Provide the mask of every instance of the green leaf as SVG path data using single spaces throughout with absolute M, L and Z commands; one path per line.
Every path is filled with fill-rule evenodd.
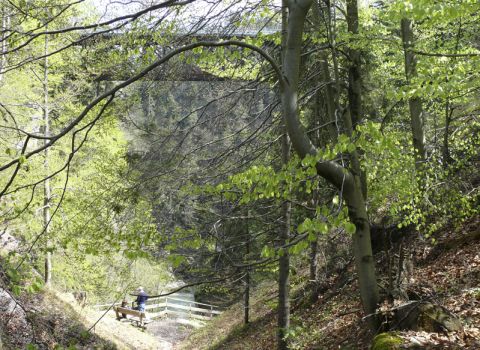
M 328 233 L 328 227 L 327 223 L 323 222 L 318 222 L 316 226 L 316 231 L 320 233 L 324 234 Z
M 301 223 L 298 227 L 298 231 L 300 234 L 311 230 L 312 223 L 311 219 L 307 218 L 308 219 L 305 219 L 303 223 Z
M 11 289 L 13 294 L 16 296 L 19 296 L 21 293 L 21 287 L 18 285 L 13 285 Z
M 350 234 L 354 234 L 356 231 L 356 227 L 353 223 L 349 222 L 348 221 L 345 225 L 345 228 L 346 232 Z
M 262 257 L 269 258 L 273 256 L 274 256 L 275 252 L 274 249 L 266 245 L 265 245 L 262 250 L 261 255 Z

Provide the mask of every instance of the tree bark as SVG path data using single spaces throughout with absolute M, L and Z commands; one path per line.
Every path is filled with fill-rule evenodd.
M 50 213 L 50 205 L 51 195 L 50 180 L 47 178 L 44 182 L 43 220 L 45 228 L 45 235 L 47 238 L 46 246 L 47 250 L 45 257 L 45 264 L 44 279 L 46 285 L 50 285 L 52 274 L 52 259 L 50 250 L 50 242 L 49 238 L 51 214 Z M 44 51 L 45 53 L 43 77 L 43 93 L 44 97 L 43 110 L 43 135 L 48 136 L 50 132 L 49 109 L 49 100 L 48 87 L 49 83 L 48 78 L 49 71 L 48 66 L 48 36 L 45 36 L 45 42 Z M 44 169 L 47 175 L 49 171 L 49 148 L 46 147 L 44 153 Z M 46 146 L 50 142 L 45 138 L 44 142 Z
M 448 98 L 445 104 L 445 126 L 443 144 L 442 151 L 443 167 L 447 167 L 450 162 L 451 164 L 452 158 L 450 154 L 449 141 L 450 126 L 453 110 L 451 107 L 450 101 Z
M 350 63 L 348 71 L 348 77 L 349 81 L 348 88 L 348 95 L 350 115 L 353 129 L 360 121 L 363 114 L 362 110 L 361 93 L 360 51 L 355 48 L 349 48 L 348 53 Z M 347 24 L 348 32 L 354 35 L 359 34 L 359 24 L 357 0 L 347 0 Z
M 320 161 L 316 166 L 318 174 L 341 190 L 348 206 L 350 219 L 357 227 L 356 231 L 353 237 L 353 243 L 361 297 L 364 309 L 367 314 L 374 314 L 378 303 L 378 289 L 376 281 L 374 263 L 370 239 L 370 229 L 362 187 L 360 173 L 355 171 L 355 167 L 350 172 L 334 161 Z M 300 58 L 303 31 L 306 15 L 312 3 L 311 0 L 288 1 L 289 12 L 288 21 L 288 35 L 283 67 L 285 77 L 282 92 L 282 106 L 289 136 L 293 146 L 298 155 L 302 158 L 308 154 L 316 155 L 317 151 L 307 136 L 300 122 L 298 115 L 298 89 Z M 372 327 L 376 327 L 376 322 L 370 317 Z M 351 1 L 350 6 L 356 6 L 356 2 Z M 354 157 L 357 152 L 353 152 Z M 351 130 L 351 121 L 349 117 Z
M 418 171 L 426 161 L 425 137 L 424 132 L 424 113 L 421 99 L 418 97 L 411 97 L 409 100 L 410 122 L 412 131 L 413 145 L 415 150 L 416 168 Z M 412 21 L 405 18 L 401 20 L 401 30 L 404 52 L 405 73 L 407 84 L 410 84 L 412 79 L 417 76 L 416 67 L 417 62 L 416 57 L 413 51 L 414 44 L 413 39 Z
M 353 236 L 353 241 L 354 253 L 359 281 L 361 298 L 363 302 L 364 310 L 369 316 L 368 320 L 372 329 L 376 329 L 378 323 L 376 317 L 372 315 L 375 311 L 379 300 L 379 294 L 376 279 L 374 262 L 371 244 L 370 226 L 366 209 L 367 191 L 366 173 L 361 169 L 358 151 L 354 150 L 350 155 L 351 162 L 350 166 L 353 177 L 353 185 L 351 191 L 345 193 L 345 197 L 349 211 L 349 218 L 351 222 L 355 224 L 356 230 Z M 344 113 L 344 122 L 347 134 L 351 137 L 356 126 L 362 118 L 362 106 L 361 95 L 362 93 L 361 82 L 360 52 L 356 49 L 350 49 L 349 54 L 350 58 L 348 98 L 349 98 L 349 113 Z M 347 0 L 347 24 L 349 32 L 353 34 L 358 34 L 359 30 L 358 28 L 359 24 L 357 0 Z
M 315 286 L 317 284 L 318 280 L 318 240 L 316 240 L 310 243 L 310 280 L 311 284 Z
M 290 258 L 288 248 L 281 248 L 279 255 L 278 297 L 277 322 L 277 348 L 280 350 L 288 350 L 288 341 L 286 337 L 290 324 L 289 276 Z M 282 202 L 282 210 L 283 224 L 280 230 L 278 242 L 279 246 L 285 246 L 288 242 L 290 234 L 290 217 L 291 205 L 289 201 Z M 288 27 L 288 5 L 286 0 L 282 0 L 282 17 L 281 56 L 282 65 L 284 64 L 287 51 Z M 289 160 L 290 146 L 286 128 L 282 128 L 284 132 L 281 139 L 281 158 L 283 164 L 287 164 Z
M 362 95 L 361 74 L 361 69 L 360 50 L 353 48 L 349 48 L 348 52 L 350 60 L 350 64 L 348 72 L 349 81 L 348 88 L 349 114 L 344 114 L 344 121 L 347 134 L 351 137 L 353 133 L 353 131 L 362 119 L 363 112 L 361 96 Z M 347 24 L 348 30 L 351 34 L 356 35 L 359 33 L 359 24 L 357 0 L 347 0 Z M 354 151 L 351 158 L 353 174 L 359 176 L 364 200 L 365 202 L 367 198 L 367 182 L 366 173 L 360 168 L 358 153 L 360 150 Z
M 279 350 L 288 350 L 288 342 L 285 338 L 290 325 L 290 311 L 289 288 L 289 275 L 290 259 L 288 247 L 282 249 L 279 253 L 279 276 L 278 285 L 279 289 L 278 320 L 277 337 Z M 290 236 L 291 201 L 283 201 L 282 208 L 283 225 L 282 225 L 279 237 L 279 246 L 287 246 Z M 289 157 L 289 145 L 288 136 L 286 132 L 282 138 L 282 160 L 284 164 L 288 163 Z
M 0 71 L 0 83 L 2 82 L 4 74 L 3 75 L 3 70 L 7 63 L 6 58 L 5 51 L 6 53 L 8 49 L 7 36 L 7 30 L 9 29 L 10 25 L 10 17 L 8 13 L 8 9 L 4 6 L 2 6 L 2 13 L 1 36 L 1 44 Z
M 335 114 L 338 107 L 336 104 L 336 94 L 334 89 L 332 86 L 333 81 L 331 79 L 328 63 L 327 53 L 322 53 L 320 64 L 321 68 L 321 77 L 325 85 L 325 94 L 326 102 L 325 100 L 326 108 L 326 116 L 325 121 L 329 123 L 328 128 L 329 135 L 332 141 L 336 141 L 338 135 L 335 122 L 336 119 Z
M 245 275 L 244 308 L 244 323 L 245 325 L 249 323 L 250 300 L 250 267 L 247 267 L 246 275 Z M 246 235 L 247 239 L 245 249 L 245 255 L 246 259 L 248 259 L 250 252 L 250 239 L 249 224 L 248 220 L 249 216 L 249 212 L 247 212 L 246 227 Z

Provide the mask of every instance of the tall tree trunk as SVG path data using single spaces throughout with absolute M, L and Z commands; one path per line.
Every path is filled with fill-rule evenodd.
M 453 110 L 451 107 L 450 101 L 447 97 L 447 100 L 445 104 L 445 124 L 444 137 L 442 150 L 443 166 L 446 167 L 448 166 L 452 159 L 450 154 L 449 141 L 450 126 Z
M 418 96 L 409 98 L 410 121 L 412 132 L 413 142 L 414 150 L 415 148 L 416 169 L 420 170 L 426 159 L 425 139 L 424 130 L 424 113 L 421 99 Z M 417 61 L 413 49 L 414 45 L 413 38 L 412 20 L 405 18 L 401 20 L 401 30 L 404 52 L 405 72 L 407 84 L 410 84 L 412 79 L 417 76 L 416 67 Z
M 44 279 L 46 285 L 50 285 L 52 274 L 52 259 L 50 250 L 50 242 L 49 238 L 51 214 L 50 213 L 50 205 L 51 195 L 50 180 L 46 179 L 44 183 L 43 219 L 44 227 L 45 225 L 45 235 L 47 238 L 46 246 L 47 250 L 45 257 L 45 264 Z M 50 132 L 49 109 L 49 102 L 48 87 L 49 83 L 48 78 L 49 71 L 48 66 L 48 35 L 45 35 L 45 41 L 44 52 L 45 54 L 43 76 L 43 93 L 44 97 L 43 110 L 43 132 L 44 136 L 48 136 Z M 47 147 L 44 152 L 44 169 L 47 177 L 49 170 L 49 150 Z M 44 143 L 48 144 L 49 141 L 45 138 Z
M 361 64 L 360 57 L 360 51 L 355 48 L 349 48 L 348 53 L 350 63 L 348 71 L 348 78 L 349 82 L 348 87 L 348 94 L 349 108 L 352 127 L 355 128 L 360 121 L 363 115 L 361 97 L 361 73 L 360 68 Z M 359 24 L 357 0 L 347 0 L 347 23 L 348 31 L 355 36 L 359 33 Z
M 348 51 L 350 62 L 348 73 L 349 80 L 348 89 L 349 113 L 344 115 L 344 121 L 347 134 L 351 137 L 354 130 L 362 118 L 363 113 L 362 102 L 361 68 L 360 51 L 355 48 L 350 48 Z M 359 24 L 357 0 L 347 0 L 347 24 L 348 30 L 351 34 L 356 35 L 359 33 Z M 352 162 L 351 167 L 355 176 L 359 176 L 364 200 L 365 202 L 367 198 L 367 182 L 366 173 L 362 171 L 359 163 L 358 150 L 353 153 L 351 158 Z
M 332 85 L 334 83 L 331 79 L 328 63 L 328 55 L 322 52 L 320 64 L 322 83 L 326 84 L 325 89 L 325 93 L 326 115 L 325 122 L 328 123 L 328 129 L 329 135 L 332 141 L 336 141 L 338 135 L 335 121 L 336 119 L 335 114 L 338 107 L 336 104 L 336 94 L 335 90 Z
M 5 52 L 7 52 L 8 47 L 6 37 L 7 39 L 7 30 L 9 29 L 10 25 L 10 17 L 8 13 L 8 9 L 4 6 L 2 6 L 1 11 L 2 16 L 0 44 L 1 48 L 0 67 L 0 84 L 2 81 L 4 76 L 3 71 L 7 63 L 6 58 Z
M 288 350 L 288 345 L 286 335 L 290 325 L 290 311 L 289 288 L 289 270 L 290 260 L 288 248 L 281 249 L 279 255 L 278 298 L 277 321 L 277 348 L 280 350 Z M 285 246 L 288 242 L 290 234 L 290 202 L 284 201 L 282 204 L 282 212 L 283 224 L 280 229 L 278 242 L 279 246 Z M 288 24 L 288 7 L 287 0 L 282 0 L 282 22 L 281 45 L 281 61 L 284 63 L 287 50 Z M 281 139 L 281 158 L 283 164 L 288 164 L 290 148 L 288 136 L 286 129 L 282 128 L 284 132 Z
M 448 93 L 445 104 L 445 124 L 444 137 L 442 149 L 442 154 L 443 164 L 445 168 L 452 162 L 452 158 L 450 153 L 449 140 L 450 126 L 452 119 L 454 107 L 451 101 L 450 93 Z M 458 52 L 463 31 L 463 23 L 460 21 L 456 37 L 456 42 L 454 52 L 456 55 Z M 448 83 L 450 75 L 455 74 L 456 61 L 456 57 L 453 57 L 451 65 L 448 69 L 446 77 L 446 83 Z
M 320 52 L 319 68 L 320 72 L 317 76 L 316 83 L 317 86 L 324 86 L 324 88 L 317 90 L 315 98 L 315 114 L 316 118 L 312 127 L 319 127 L 326 124 L 326 132 L 318 133 L 316 140 L 311 139 L 316 147 L 323 147 L 328 144 L 336 142 L 338 135 L 336 124 L 336 117 L 335 115 L 338 108 L 337 90 L 333 87 L 335 82 L 331 79 L 328 60 L 328 52 L 324 51 Z M 312 288 L 312 292 L 311 297 L 313 303 L 318 299 L 319 290 L 318 285 L 319 280 L 318 261 L 319 247 L 318 238 L 310 243 L 310 284 Z M 313 21 L 316 28 L 321 31 L 322 22 L 321 19 L 328 19 L 328 24 L 330 24 L 330 7 L 322 7 L 317 1 L 315 10 L 313 12 Z M 312 203 L 315 208 L 319 203 L 319 192 L 314 190 Z M 330 26 L 327 25 L 327 34 L 329 37 L 332 35 Z M 322 98 L 324 102 L 324 108 L 321 108 L 322 104 Z
M 367 191 L 366 173 L 361 170 L 358 151 L 356 150 L 350 153 L 351 164 L 350 165 L 353 177 L 353 185 L 350 193 L 345 193 L 345 197 L 349 210 L 349 219 L 356 225 L 356 231 L 353 237 L 353 242 L 356 265 L 360 286 L 360 291 L 365 311 L 369 316 L 375 312 L 379 299 L 379 294 L 376 279 L 374 262 L 371 244 L 370 226 L 366 209 Z M 351 61 L 349 71 L 349 86 L 348 90 L 349 104 L 349 113 L 344 113 L 344 122 L 347 133 L 351 138 L 354 129 L 362 117 L 360 53 L 357 49 L 350 49 L 349 53 Z M 356 0 L 347 0 L 347 23 L 349 32 L 353 34 L 358 34 L 359 30 L 358 6 Z M 374 330 L 377 326 L 377 322 L 376 317 L 372 316 L 367 319 Z
M 250 300 L 250 267 L 247 267 L 246 276 L 245 274 L 244 306 L 244 324 L 248 324 L 249 322 Z M 247 239 L 245 247 L 245 255 L 246 259 L 248 259 L 250 254 L 250 243 L 249 220 L 249 211 L 247 211 L 246 228 L 246 235 Z
M 309 276 L 311 284 L 315 287 L 318 281 L 318 239 L 316 240 L 311 242 L 310 245 L 310 272 Z
M 289 277 L 290 257 L 288 247 L 280 251 L 279 262 L 279 274 L 278 285 L 279 289 L 278 306 L 278 328 L 277 337 L 279 350 L 284 350 L 288 349 L 288 342 L 285 337 L 290 325 L 290 311 L 289 288 Z M 279 246 L 287 246 L 290 236 L 291 203 L 288 201 L 284 201 L 282 205 L 282 210 L 283 224 L 280 230 L 279 239 Z M 289 145 L 288 136 L 286 133 L 282 138 L 282 160 L 284 164 L 288 163 L 289 157 Z
M 367 215 L 362 183 L 359 172 L 353 167 L 350 172 L 334 161 L 320 161 L 316 166 L 318 174 L 342 191 L 348 206 L 350 219 L 357 227 L 353 240 L 356 264 L 362 301 L 365 313 L 370 314 L 375 312 L 379 298 L 370 239 L 370 228 Z M 283 67 L 285 78 L 282 84 L 282 102 L 283 112 L 291 142 L 295 150 L 302 159 L 308 154 L 314 155 L 318 152 L 307 136 L 300 122 L 298 115 L 298 89 L 300 58 L 303 30 L 305 19 L 312 2 L 311 0 L 292 0 L 287 2 L 289 7 L 288 24 L 288 35 Z M 372 328 L 377 326 L 373 317 L 369 317 Z M 353 151 L 353 160 L 358 159 L 358 155 Z M 356 2 L 350 1 L 350 6 L 356 6 Z M 348 116 L 351 131 L 351 118 Z

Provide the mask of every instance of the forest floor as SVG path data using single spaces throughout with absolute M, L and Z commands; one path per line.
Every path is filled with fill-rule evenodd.
M 6 349 L 25 348 L 30 343 L 38 344 L 38 349 L 52 349 L 58 346 L 66 347 L 73 343 L 77 349 L 195 349 L 224 349 L 233 350 L 262 349 L 269 350 L 276 347 L 276 305 L 277 293 L 275 284 L 262 284 L 251 297 L 251 321 L 248 326 L 243 326 L 243 308 L 240 302 L 197 331 L 189 324 L 183 325 L 173 320 L 162 320 L 149 324 L 145 332 L 129 323 L 116 321 L 111 311 L 96 324 L 93 335 L 87 331 L 103 314 L 88 308 L 81 309 L 70 295 L 56 293 L 47 289 L 39 293 L 23 295 L 16 306 L 6 291 L 0 290 L 0 324 Z M 458 228 L 446 228 L 434 235 L 437 244 L 431 244 L 431 240 L 413 238 L 406 242 L 413 257 L 414 269 L 405 288 L 407 293 L 417 299 L 436 303 L 457 316 L 462 322 L 464 330 L 455 332 L 400 331 L 395 334 L 402 338 L 407 347 L 421 349 L 480 349 L 480 216 L 471 219 Z M 316 300 L 309 299 L 309 290 L 301 282 L 306 273 L 299 272 L 291 279 L 294 286 L 292 293 L 291 328 L 288 335 L 292 350 L 301 349 L 366 349 L 370 347 L 371 337 L 363 320 L 353 265 L 349 264 L 346 269 L 324 282 L 327 286 Z M 386 286 L 385 264 L 380 253 L 377 263 L 379 267 L 380 285 Z M 388 309 L 388 304 L 381 307 Z
M 428 349 L 480 349 L 480 216 L 471 219 L 458 228 L 446 228 L 434 235 L 437 244 L 432 245 L 430 240 L 422 240 L 415 238 L 409 241 L 410 251 L 415 262 L 413 273 L 406 288 L 409 295 L 415 295 L 417 300 L 429 301 L 442 306 L 461 320 L 464 327 L 463 331 L 438 333 L 422 331 L 401 331 L 394 333 L 403 340 L 405 348 Z M 353 267 L 349 266 L 347 271 L 342 274 L 334 276 L 328 281 L 330 288 L 319 296 L 315 302 L 307 302 L 307 293 L 300 287 L 292 291 L 291 328 L 289 335 L 292 350 L 299 349 L 369 349 L 372 337 L 363 319 Z M 275 310 L 276 286 L 262 286 L 254 293 L 251 310 L 251 322 L 248 326 L 243 325 L 243 309 L 240 303 L 225 312 L 204 328 L 196 332 L 180 345 L 178 349 L 216 349 L 241 350 L 252 349 L 265 350 L 275 348 L 276 317 Z M 386 278 L 384 274 L 380 279 L 386 285 Z M 376 266 L 382 266 L 379 260 Z

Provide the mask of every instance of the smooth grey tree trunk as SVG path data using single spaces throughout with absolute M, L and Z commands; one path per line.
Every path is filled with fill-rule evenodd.
M 416 167 L 418 171 L 426 161 L 425 137 L 424 132 L 424 113 L 421 99 L 418 97 L 411 97 L 409 100 L 410 121 L 412 132 L 413 144 L 415 151 Z M 413 24 L 411 20 L 405 18 L 401 20 L 401 30 L 404 52 L 405 73 L 407 84 L 410 84 L 412 79 L 417 76 L 416 67 L 417 62 L 416 57 L 413 51 L 414 45 L 413 31 L 412 26 Z
M 311 242 L 310 245 L 310 271 L 309 276 L 311 284 L 315 287 L 318 282 L 318 239 L 316 240 Z
M 350 61 L 348 72 L 348 100 L 349 104 L 348 113 L 344 115 L 345 131 L 351 138 L 353 131 L 360 122 L 363 116 L 362 99 L 361 68 L 360 51 L 355 48 L 348 48 L 348 54 Z M 358 7 L 357 0 L 347 0 L 347 26 L 348 30 L 351 34 L 356 35 L 359 33 L 359 26 Z M 351 154 L 351 165 L 353 174 L 359 176 L 364 200 L 365 202 L 367 198 L 367 182 L 366 173 L 361 168 L 359 162 L 359 154 L 360 150 L 358 150 Z
M 357 272 L 359 279 L 361 297 L 363 302 L 364 310 L 367 314 L 369 323 L 372 329 L 376 329 L 378 324 L 376 316 L 374 315 L 379 301 L 379 295 L 375 272 L 374 260 L 372 251 L 371 242 L 370 225 L 366 209 L 367 189 L 366 173 L 361 169 L 358 150 L 354 150 L 350 155 L 351 164 L 350 165 L 353 178 L 353 184 L 352 188 L 345 196 L 349 212 L 349 218 L 351 222 L 355 224 L 356 231 L 353 237 L 353 246 Z M 350 59 L 348 95 L 349 105 L 349 113 L 344 113 L 344 122 L 347 134 L 351 137 L 356 126 L 362 118 L 362 92 L 360 50 L 350 47 L 349 52 Z M 359 33 L 359 26 L 358 7 L 357 0 L 347 0 L 347 24 L 348 30 L 351 34 L 355 35 Z
M 452 117 L 453 109 L 454 108 L 451 108 L 450 100 L 448 98 L 445 104 L 445 126 L 443 143 L 442 150 L 442 158 L 444 167 L 447 167 L 450 162 L 451 164 L 452 158 L 450 154 L 449 142 L 450 126 Z
M 290 315 L 289 284 L 290 260 L 288 248 L 280 248 L 279 255 L 278 296 L 277 321 L 277 350 L 288 350 L 288 341 L 286 337 L 290 324 Z M 290 218 L 291 204 L 287 201 L 282 202 L 282 212 L 283 224 L 280 228 L 278 243 L 280 247 L 285 246 L 288 242 L 290 235 Z M 286 0 L 282 0 L 282 22 L 281 45 L 281 58 L 282 64 L 284 64 L 287 48 L 288 26 L 287 28 L 288 9 Z M 290 146 L 286 128 L 282 128 L 284 133 L 281 138 L 281 158 L 283 164 L 287 164 L 289 160 Z
M 2 12 L 1 35 L 1 45 L 0 43 L 1 48 L 1 52 L 2 54 L 0 58 L 0 83 L 2 82 L 3 78 L 3 70 L 7 63 L 6 58 L 7 57 L 4 53 L 8 50 L 8 43 L 6 39 L 7 35 L 7 31 L 10 27 L 10 16 L 6 7 L 2 6 Z
M 290 301 L 289 297 L 290 283 L 289 275 L 290 265 L 290 257 L 288 247 L 286 248 L 281 248 L 279 259 L 279 273 L 278 286 L 279 292 L 278 303 L 278 325 L 277 332 L 278 350 L 288 350 L 288 342 L 285 337 L 290 325 Z M 284 201 L 282 205 L 282 210 L 283 224 L 280 229 L 279 240 L 279 246 L 285 246 L 289 243 L 290 233 L 291 205 L 290 201 Z M 284 164 L 288 163 L 290 149 L 287 133 L 282 138 L 282 161 Z
M 249 322 L 250 300 L 250 267 L 247 267 L 246 276 L 245 274 L 244 306 L 244 324 L 248 324 Z M 250 240 L 249 223 L 248 219 L 250 214 L 251 213 L 247 212 L 246 227 L 246 235 L 247 239 L 245 247 L 245 257 L 247 260 L 250 254 Z
M 321 77 L 324 84 L 326 84 L 325 88 L 325 92 L 326 116 L 325 121 L 329 123 L 328 125 L 328 129 L 331 140 L 336 140 L 338 135 L 335 122 L 336 119 L 335 114 L 339 107 L 336 104 L 336 94 L 332 84 L 333 82 L 331 79 L 328 63 L 328 58 L 326 53 L 322 53 L 321 58 L 320 64 L 321 68 Z
M 320 161 L 316 166 L 318 174 L 342 191 L 348 206 L 350 219 L 356 226 L 357 230 L 353 237 L 354 250 L 361 297 L 365 313 L 374 314 L 378 303 L 379 297 L 370 239 L 370 229 L 362 187 L 360 173 L 347 171 L 338 163 L 331 161 Z M 285 78 L 282 90 L 282 102 L 283 112 L 291 142 L 298 155 L 303 158 L 308 154 L 314 155 L 318 152 L 306 134 L 300 122 L 298 115 L 298 87 L 301 49 L 302 45 L 302 36 L 307 13 L 312 4 L 312 0 L 289 0 L 288 5 L 289 10 L 288 23 L 288 35 L 283 67 Z M 376 322 L 370 316 L 372 328 L 376 326 Z M 356 2 L 351 2 L 349 6 L 356 6 Z
M 45 257 L 45 262 L 44 280 L 46 285 L 50 285 L 52 274 L 52 255 L 50 251 L 50 242 L 49 238 L 50 228 L 50 222 L 51 218 L 50 209 L 51 195 L 50 180 L 46 179 L 44 183 L 43 219 L 43 221 L 45 228 L 45 235 L 47 238 L 47 251 Z M 45 40 L 44 53 L 45 53 L 43 77 L 43 93 L 44 97 L 43 110 L 43 123 L 42 127 L 44 136 L 48 136 L 50 132 L 49 109 L 49 101 L 48 88 L 49 82 L 48 55 L 48 36 L 45 36 Z M 49 148 L 46 148 L 44 152 L 44 169 L 47 177 L 49 170 Z M 45 139 L 45 144 L 48 144 L 49 140 Z

